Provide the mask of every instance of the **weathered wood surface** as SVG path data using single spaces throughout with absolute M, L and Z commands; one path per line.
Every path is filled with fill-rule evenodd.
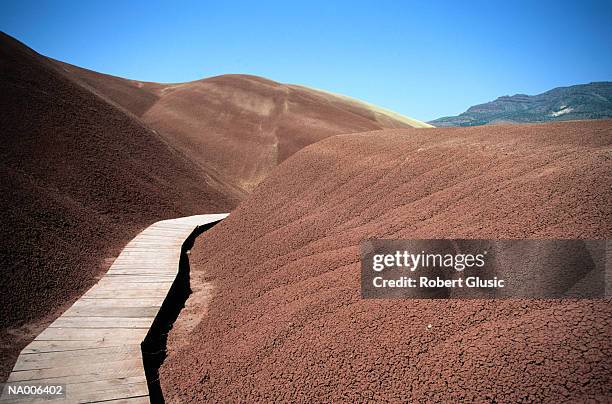
M 15 402 L 65 402 L 76 403 L 109 401 L 114 402 L 142 403 L 149 402 L 149 393 L 143 363 L 141 346 L 178 273 L 182 246 L 186 239 L 200 226 L 222 220 L 228 214 L 210 214 L 160 221 L 144 230 L 126 246 L 105 275 L 88 291 L 22 351 L 8 379 L 8 384 L 24 384 L 29 385 L 60 384 L 65 385 L 66 396 L 50 401 L 39 398 L 9 398 L 6 386 L 0 399 L 1 404 Z

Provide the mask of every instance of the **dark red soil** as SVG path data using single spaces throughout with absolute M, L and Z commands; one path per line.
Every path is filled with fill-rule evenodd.
M 195 291 L 171 332 L 169 356 L 160 371 L 166 399 L 171 402 L 338 401 L 388 400 L 393 401 L 566 401 L 609 400 L 612 389 L 612 307 L 609 300 L 558 301 L 544 300 L 389 300 L 367 301 L 360 298 L 359 241 L 368 238 L 610 238 L 612 234 L 612 120 L 520 126 L 391 130 L 333 137 L 303 149 L 277 168 L 226 220 L 199 238 L 191 254 L 191 276 Z
M 406 123 L 350 100 L 303 87 L 283 84 L 255 76 L 241 75 L 225 75 L 186 83 L 166 84 L 139 82 L 101 74 L 66 64 L 59 65 L 83 84 L 134 114 L 168 141 L 211 172 L 216 172 L 225 183 L 235 185 L 245 196 L 281 162 L 303 147 L 332 135 L 388 128 L 409 127 Z
M 66 77 L 55 64 L 4 34 L 0 34 L 0 213 L 0 265 L 2 273 L 0 283 L 0 352 L 1 356 L 0 380 L 4 379 L 12 367 L 18 353 L 40 329 L 82 294 L 110 264 L 121 248 L 143 228 L 158 220 L 191 214 L 225 212 L 237 205 L 237 195 L 230 188 L 216 180 L 189 158 L 168 146 L 164 140 L 136 120 Z

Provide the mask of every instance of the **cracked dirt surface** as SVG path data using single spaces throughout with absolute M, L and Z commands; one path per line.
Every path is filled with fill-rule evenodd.
M 361 300 L 360 293 L 359 241 L 368 238 L 609 238 L 612 233 L 611 120 L 522 126 L 499 126 L 459 129 L 393 130 L 332 137 L 305 148 L 277 168 L 227 219 L 197 240 L 191 255 L 191 277 L 209 285 L 213 295 L 192 331 L 172 330 L 169 340 L 169 355 L 161 370 L 162 387 L 168 402 L 209 401 L 320 401 L 351 402 L 371 399 L 383 401 L 523 401 L 576 402 L 609 400 L 612 389 L 612 310 L 609 300 Z

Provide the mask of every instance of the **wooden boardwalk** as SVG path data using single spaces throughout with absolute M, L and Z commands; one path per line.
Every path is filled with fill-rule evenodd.
M 178 273 L 182 247 L 186 239 L 200 226 L 222 220 L 228 214 L 210 214 L 160 221 L 145 229 L 126 246 L 105 275 L 88 291 L 22 351 L 6 384 L 29 385 L 53 384 L 65 386 L 66 397 L 55 399 L 51 402 L 116 402 L 139 403 L 149 402 L 149 392 L 145 375 L 141 345 L 150 329 Z M 9 397 L 5 386 L 0 402 L 50 402 L 40 398 L 19 398 Z

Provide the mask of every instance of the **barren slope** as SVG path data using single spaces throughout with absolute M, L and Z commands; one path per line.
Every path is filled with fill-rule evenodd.
M 0 194 L 0 265 L 2 273 L 0 283 L 0 323 L 1 355 L 0 380 L 5 377 L 18 353 L 41 325 L 49 321 L 94 283 L 127 241 L 148 224 L 161 219 L 205 212 L 210 213 L 227 211 L 237 204 L 237 195 L 184 155 L 168 146 L 164 140 L 133 118 L 67 78 L 49 61 L 8 36 L 0 33 Z
M 230 217 L 199 239 L 191 254 L 192 294 L 170 337 L 170 354 L 161 371 L 162 386 L 169 402 L 283 400 L 363 401 L 369 398 L 394 401 L 483 400 L 536 402 L 541 400 L 582 402 L 589 398 L 606 399 L 612 388 L 612 311 L 609 301 L 485 300 L 362 300 L 360 296 L 359 241 L 372 237 L 407 238 L 609 238 L 612 234 L 612 121 L 450 129 L 414 129 L 336 136 L 306 148 L 278 167 Z
M 282 84 L 256 76 L 240 75 L 225 75 L 186 83 L 166 84 L 139 82 L 101 74 L 66 64 L 59 64 L 71 75 L 79 79 L 82 83 L 138 116 L 144 122 L 203 166 L 218 173 L 224 182 L 233 184 L 247 194 L 278 164 L 303 147 L 332 135 L 381 129 L 428 125 L 350 98 L 300 86 Z

